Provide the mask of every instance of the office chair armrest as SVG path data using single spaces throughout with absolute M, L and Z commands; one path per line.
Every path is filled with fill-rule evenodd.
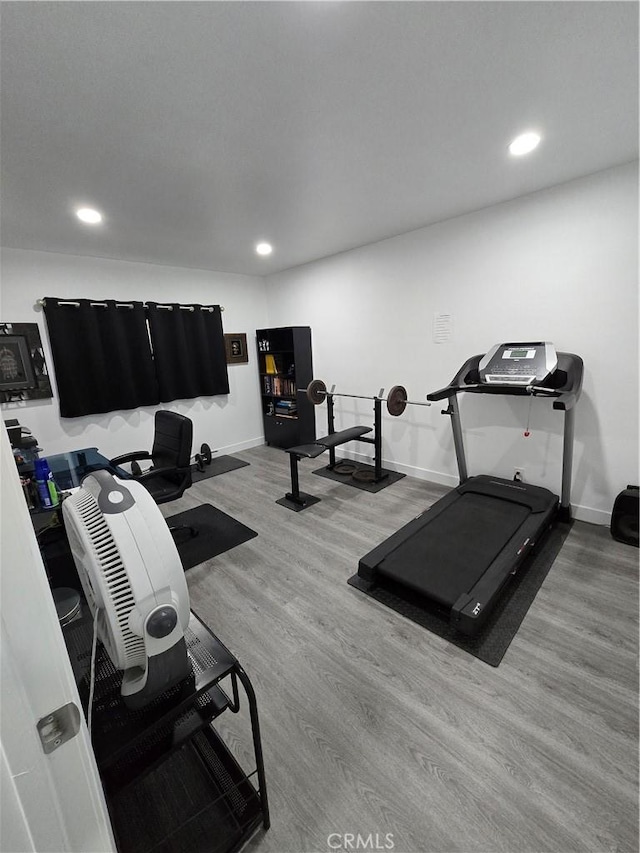
M 136 481 L 143 483 L 155 477 L 170 475 L 181 474 L 186 476 L 191 470 L 190 468 L 168 467 L 164 467 L 160 468 L 153 468 L 136 477 Z
M 111 465 L 119 466 L 124 463 L 134 461 L 145 459 L 152 459 L 151 454 L 147 451 L 138 451 L 118 456 L 109 460 Z

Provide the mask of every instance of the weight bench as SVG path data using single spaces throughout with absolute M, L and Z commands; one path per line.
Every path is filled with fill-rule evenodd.
M 372 427 L 356 426 L 330 434 L 315 441 L 315 443 L 289 448 L 285 450 L 290 456 L 291 480 L 291 491 L 275 502 L 295 511 L 300 511 L 320 501 L 318 497 L 299 491 L 298 463 L 301 458 L 316 458 L 327 450 L 331 452 L 331 464 L 335 465 L 335 458 L 333 452 L 336 446 L 358 439 L 372 431 Z

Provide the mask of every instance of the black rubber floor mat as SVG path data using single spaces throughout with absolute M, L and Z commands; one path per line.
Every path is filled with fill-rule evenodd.
M 530 557 L 506 588 L 483 628 L 476 637 L 469 637 L 458 632 L 450 626 L 448 613 L 436 609 L 427 601 L 395 584 L 385 582 L 384 586 L 380 585 L 369 591 L 357 574 L 348 579 L 348 584 L 488 664 L 497 667 L 501 661 L 554 562 L 572 526 L 571 522 L 556 524 L 542 544 L 538 552 Z
M 200 472 L 195 465 L 192 465 L 192 482 L 196 483 L 202 480 L 240 468 L 247 466 L 250 464 L 233 456 L 227 455 L 213 458 L 210 464 L 205 466 L 205 470 Z
M 388 471 L 383 468 L 383 473 L 387 475 L 384 479 L 377 483 L 363 481 L 356 479 L 350 474 L 346 475 L 337 473 L 324 467 L 312 472 L 315 474 L 324 478 L 338 482 L 372 493 L 376 493 L 406 476 L 405 474 L 393 471 Z M 375 470 L 373 466 L 365 464 L 357 463 L 357 471 L 362 472 L 368 472 L 373 474 Z
M 196 528 L 198 536 L 190 537 L 187 530 L 179 530 L 174 537 L 185 571 L 231 549 L 257 536 L 256 532 L 210 504 L 204 504 L 165 519 L 170 528 L 183 526 Z

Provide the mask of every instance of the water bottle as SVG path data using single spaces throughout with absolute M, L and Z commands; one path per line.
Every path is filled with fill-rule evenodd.
M 42 508 L 47 509 L 56 507 L 59 503 L 59 499 L 54 479 L 46 458 L 34 460 L 35 471 L 34 475 L 36 483 L 37 492 Z

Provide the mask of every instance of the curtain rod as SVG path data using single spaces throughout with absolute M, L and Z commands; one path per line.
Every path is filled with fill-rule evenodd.
M 72 305 L 79 308 L 80 303 L 75 301 L 70 301 L 60 300 L 59 305 Z M 94 307 L 107 307 L 107 303 L 103 302 L 91 301 L 90 305 Z M 116 302 L 116 307 L 123 307 L 132 308 L 135 306 L 131 303 L 120 303 Z M 179 305 L 179 309 L 194 311 L 194 306 L 192 305 Z M 46 307 L 46 299 L 37 299 L 36 305 L 40 307 Z M 158 308 L 173 310 L 173 306 L 171 305 L 158 304 Z M 202 310 L 213 311 L 215 306 L 201 306 Z M 225 310 L 224 306 L 220 306 L 221 313 Z M 146 303 L 143 307 L 147 308 Z

